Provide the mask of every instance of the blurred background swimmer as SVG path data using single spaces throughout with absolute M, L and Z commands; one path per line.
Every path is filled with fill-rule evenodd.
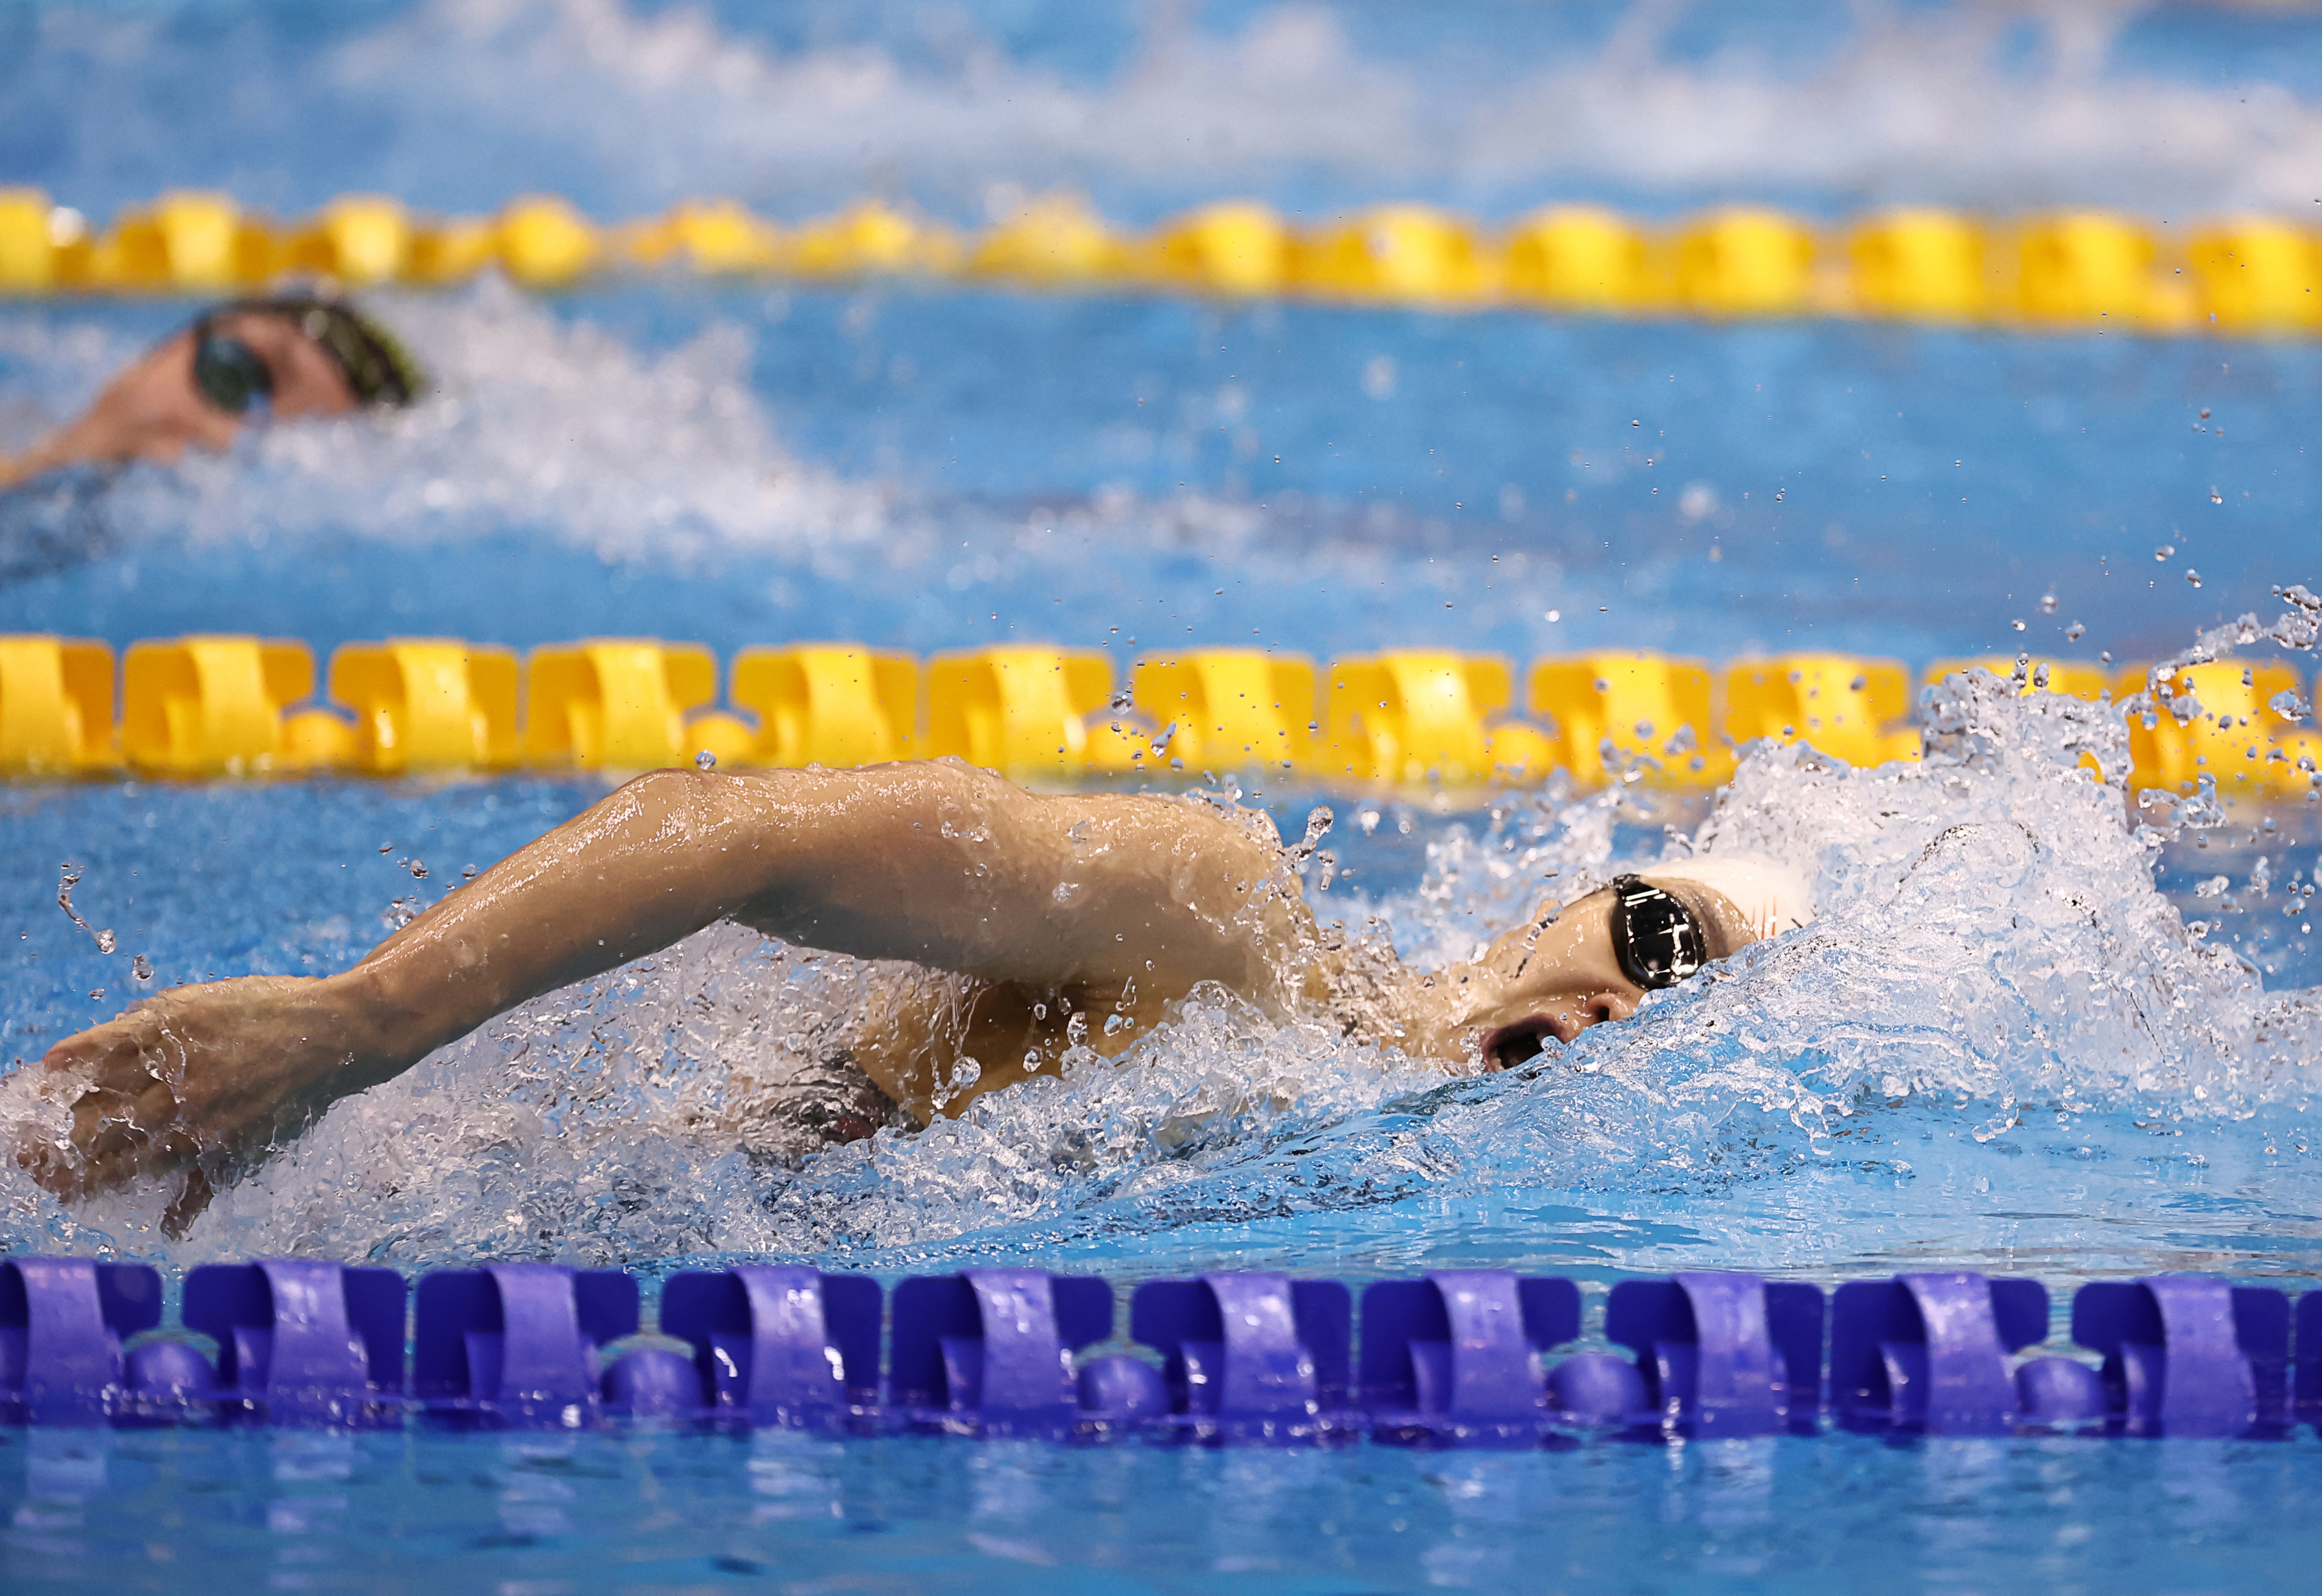
M 244 422 L 261 415 L 285 420 L 340 415 L 360 409 L 407 406 L 425 389 L 425 378 L 401 344 L 382 324 L 343 302 L 311 295 L 290 294 L 220 305 L 155 347 L 115 377 L 81 416 L 14 460 L 0 460 L 0 488 L 65 466 L 176 462 L 189 445 L 217 452 L 229 447 Z

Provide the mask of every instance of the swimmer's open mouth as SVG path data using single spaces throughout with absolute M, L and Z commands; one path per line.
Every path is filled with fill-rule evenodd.
M 1547 1017 L 1538 1016 L 1497 1028 L 1485 1038 L 1481 1053 L 1486 1067 L 1495 1071 L 1509 1069 L 1538 1055 L 1554 1034 L 1552 1023 Z

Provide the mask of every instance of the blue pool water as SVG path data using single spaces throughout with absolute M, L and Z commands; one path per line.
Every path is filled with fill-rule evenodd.
M 497 285 L 380 301 L 442 378 L 434 399 L 395 421 L 275 429 L 222 459 L 0 497 L 0 625 L 131 639 L 205 627 L 342 639 L 431 632 L 524 644 L 605 632 L 750 643 L 833 635 L 924 651 L 1020 638 L 1137 652 L 1255 640 L 1319 656 L 1395 643 L 1543 652 L 1638 645 L 1722 658 L 1764 648 L 2154 660 L 2322 570 L 2310 426 L 2322 385 L 2316 346 L 1773 324 L 1716 328 L 869 287 L 833 293 L 674 281 L 526 300 Z M 753 1101 L 854 994 L 856 972 L 727 929 L 514 1015 L 331 1117 L 171 1243 L 146 1191 L 69 1211 L 0 1171 L 0 1245 L 196 1263 L 285 1253 L 426 1267 L 535 1257 L 664 1273 L 699 1261 L 772 1254 L 887 1275 L 1007 1262 L 1139 1280 L 1222 1265 L 1366 1279 L 1472 1264 L 1614 1280 L 1699 1267 L 1827 1281 L 1942 1266 L 2079 1282 L 2180 1268 L 2307 1290 L 2322 1272 L 2322 1185 L 2312 1145 L 2322 962 L 2290 894 L 2322 871 L 2316 805 L 2140 840 L 2117 803 L 2061 772 L 2119 730 L 1980 689 L 1942 711 L 1979 725 L 1917 774 L 1759 757 L 1723 803 L 1559 794 L 1460 810 L 1331 796 L 1340 879 L 1315 901 L 1426 961 L 1463 955 L 1547 877 L 1575 883 L 1714 828 L 1814 868 L 1822 922 L 1560 1053 L 1530 1077 L 1455 1082 L 1217 1004 L 1193 1004 L 1123 1064 L 988 1099 L 962 1121 L 785 1166 Z M 716 188 L 792 216 L 880 187 L 973 221 L 1011 183 L 1078 182 L 1128 220 L 1237 190 L 1297 209 L 1414 193 L 1499 214 L 1576 192 L 1660 211 L 1735 193 L 1836 213 L 1875 200 L 2291 205 L 2320 148 L 2311 20 L 2157 8 L 2105 23 L 1946 10 L 1548 8 L 1218 7 L 1201 13 L 846 5 L 770 22 L 745 7 L 445 3 L 345 8 L 121 5 L 0 9 L 11 89 L 0 166 L 97 214 L 169 182 L 213 182 L 286 209 L 366 185 L 455 207 L 553 186 L 608 215 Z M 0 1431 L 5 1583 L 454 1590 L 1402 1589 L 2299 1589 L 2317 1551 L 2322 1444 L 1743 1441 L 1517 1455 L 1223 1452 L 620 1432 L 546 1438 Z M 0 789 L 0 1069 L 150 989 L 217 973 L 338 970 L 422 901 L 602 795 L 593 780 Z M 0 449 L 66 415 L 185 305 L 64 303 L 0 307 Z M 63 862 L 83 867 L 75 906 L 119 946 L 105 955 L 54 904 Z M 1196 155 L 1148 159 L 1151 128 L 1175 115 L 1204 130 Z M 1247 791 L 1293 837 L 1318 793 Z M 1883 93 L 1934 118 L 1875 117 Z

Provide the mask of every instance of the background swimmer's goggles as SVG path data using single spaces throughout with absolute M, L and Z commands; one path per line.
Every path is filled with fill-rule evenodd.
M 1692 912 L 1675 897 L 1632 874 L 1616 877 L 1612 884 L 1611 931 L 1615 954 L 1624 973 L 1638 987 L 1649 990 L 1668 988 L 1696 972 L 1705 961 L 1705 937 Z
M 243 415 L 259 397 L 272 397 L 273 376 L 261 357 L 243 340 L 215 329 L 218 318 L 242 314 L 266 315 L 288 322 L 331 357 L 342 373 L 358 406 L 407 406 L 425 386 L 424 374 L 397 340 L 371 320 L 341 304 L 306 296 L 230 303 L 205 314 L 191 329 L 195 345 L 194 378 L 206 400 L 227 414 Z
M 206 400 L 216 409 L 231 415 L 244 415 L 261 397 L 270 400 L 273 390 L 272 371 L 243 339 L 213 332 L 206 318 L 195 327 L 194 381 Z

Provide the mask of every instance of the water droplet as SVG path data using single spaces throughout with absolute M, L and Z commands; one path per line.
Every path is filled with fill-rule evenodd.
M 110 930 L 93 929 L 72 904 L 72 892 L 83 878 L 83 868 L 71 862 L 66 862 L 61 865 L 59 889 L 56 897 L 58 905 L 78 928 L 90 935 L 102 953 L 111 954 L 115 947 L 114 934 Z
M 2197 588 L 2202 587 L 2202 581 L 2197 570 L 2189 567 L 2185 572 L 2185 578 L 2190 586 Z
M 464 865 L 461 873 L 463 880 L 474 879 L 479 874 L 478 867 L 471 863 Z
M 133 976 L 141 982 L 151 980 L 155 973 L 154 969 L 144 953 L 140 953 L 133 956 Z
M 2221 490 L 2214 485 L 2209 491 L 2209 500 L 2214 505 L 2221 505 L 2224 501 Z
M 2043 596 L 2038 603 L 2043 615 L 2052 615 L 2056 611 L 2059 602 L 2056 595 L 2052 588 Z
M 415 880 L 425 880 L 429 873 L 427 865 L 414 857 L 402 862 L 404 867 Z
M 2210 409 L 2204 407 L 2198 412 L 2200 419 L 2206 420 L 2210 418 L 2212 413 Z
M 2019 618 L 2012 621 L 2011 625 L 2014 631 L 2020 633 L 2026 631 L 2026 622 Z
M 706 748 L 698 752 L 694 759 L 694 763 L 697 769 L 705 771 L 716 771 L 718 764 L 718 759 L 714 751 Z
M 1560 622 L 1561 613 L 1559 609 L 1551 608 L 1545 612 L 1544 618 L 1549 624 L 1555 624 Z
M 2085 633 L 2086 628 L 2082 624 L 2076 621 L 2066 627 L 2065 635 L 2068 641 L 2078 641 Z
M 382 855 L 389 854 L 394 851 L 395 845 L 392 841 L 381 843 L 378 849 L 378 853 Z

